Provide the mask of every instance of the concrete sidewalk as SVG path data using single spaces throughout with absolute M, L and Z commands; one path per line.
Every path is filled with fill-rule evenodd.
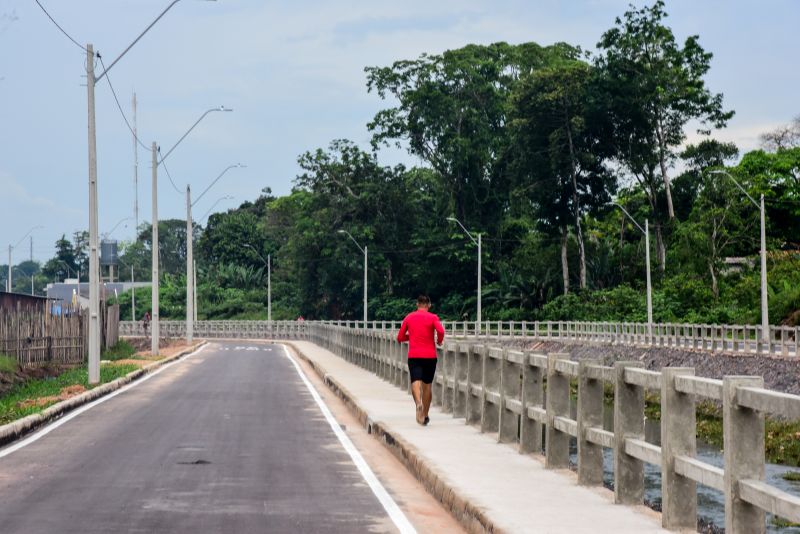
M 406 465 L 470 531 L 530 532 L 539 534 L 562 533 L 621 533 L 641 534 L 663 532 L 658 514 L 646 508 L 614 505 L 612 493 L 605 489 L 580 487 L 573 472 L 545 470 L 543 462 L 532 456 L 519 454 L 512 446 L 498 444 L 494 435 L 484 434 L 434 407 L 431 411 L 431 425 L 425 428 L 415 423 L 413 402 L 407 394 L 363 369 L 310 342 L 296 341 L 288 344 L 310 363 L 332 388 L 349 403 L 359 416 L 403 461 Z

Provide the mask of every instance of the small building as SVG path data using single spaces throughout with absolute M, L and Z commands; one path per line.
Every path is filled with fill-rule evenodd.
M 23 311 L 39 311 L 43 312 L 49 310 L 49 303 L 53 300 L 47 297 L 25 294 L 0 291 L 0 311 L 16 311 L 18 308 Z

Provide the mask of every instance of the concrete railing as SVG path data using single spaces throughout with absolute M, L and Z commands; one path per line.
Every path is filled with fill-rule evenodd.
M 761 326 L 745 325 L 713 325 L 666 323 L 653 324 L 651 328 L 645 323 L 577 322 L 555 321 L 487 321 L 482 323 L 480 334 L 476 334 L 476 322 L 457 322 L 445 321 L 444 325 L 448 335 L 455 337 L 489 339 L 497 338 L 528 339 L 644 347 L 660 347 L 718 352 L 756 354 L 793 357 L 799 356 L 800 327 L 770 326 L 769 344 L 761 341 Z M 199 337 L 282 337 L 297 336 L 309 324 L 316 323 L 354 328 L 364 328 L 364 321 L 224 321 L 198 321 L 194 323 L 194 334 Z M 185 335 L 185 321 L 160 321 L 160 337 L 181 337 Z M 120 335 L 144 335 L 144 323 L 124 321 L 120 323 Z M 365 324 L 371 329 L 397 331 L 400 321 L 370 321 Z
M 290 339 L 295 339 L 303 337 L 305 330 L 304 321 L 224 321 L 198 321 L 194 323 L 194 336 L 200 338 L 254 338 L 263 339 L 267 338 Z M 180 338 L 186 336 L 186 321 L 160 321 L 160 338 Z M 144 323 L 140 321 L 120 321 L 120 336 L 145 336 L 150 334 L 149 327 L 146 332 Z
M 665 368 L 660 372 L 643 370 L 641 362 L 617 362 L 613 367 L 603 366 L 599 360 L 570 361 L 567 355 L 516 351 L 475 340 L 448 341 L 439 353 L 439 369 L 434 386 L 434 403 L 444 410 L 487 433 L 496 433 L 499 443 L 509 443 L 523 453 L 543 454 L 547 468 L 569 467 L 571 438 L 577 441 L 578 484 L 597 487 L 603 483 L 603 449 L 612 449 L 615 503 L 632 505 L 644 503 L 644 463 L 658 467 L 662 475 L 662 524 L 672 530 L 697 528 L 697 483 L 725 493 L 725 529 L 730 534 L 766 532 L 766 511 L 791 521 L 800 522 L 800 498 L 765 483 L 765 413 L 793 420 L 800 420 L 800 397 L 764 389 L 762 377 L 728 377 L 718 380 L 695 377 L 693 368 Z M 306 322 L 306 334 L 318 344 L 405 390 L 410 387 L 404 346 L 396 342 L 393 331 Z M 722 405 L 724 444 L 724 468 L 718 468 L 696 458 L 696 403 L 707 398 Z M 658 391 L 661 399 L 661 446 L 644 441 L 645 390 Z M 603 429 L 604 385 L 613 387 L 614 431 Z M 577 384 L 576 418 L 571 418 L 571 384 Z
M 770 326 L 769 343 L 763 342 L 759 325 L 721 325 L 674 323 L 624 323 L 602 322 L 538 321 L 482 321 L 479 336 L 476 322 L 463 321 L 459 322 L 445 321 L 444 326 L 449 335 L 457 337 L 471 337 L 494 338 L 500 337 L 647 347 L 662 347 L 719 352 L 799 356 L 800 327 Z M 401 324 L 397 321 L 370 321 L 366 324 L 373 329 L 397 330 Z M 365 324 L 361 321 L 325 321 L 326 324 L 361 328 Z

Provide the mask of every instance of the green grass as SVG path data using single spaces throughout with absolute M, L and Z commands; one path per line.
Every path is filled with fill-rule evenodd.
M 117 344 L 112 347 L 105 350 L 101 355 L 101 359 L 114 361 L 122 359 L 128 359 L 134 357 L 137 351 L 130 343 L 124 340 L 120 340 Z
M 29 406 L 24 408 L 19 405 L 24 401 L 51 396 L 57 396 L 63 388 L 74 385 L 81 385 L 90 390 L 87 368 L 85 366 L 68 370 L 56 377 L 32 380 L 17 386 L 0 398 L 0 425 L 8 423 L 31 414 L 40 412 L 48 406 Z M 101 383 L 107 383 L 119 378 L 132 371 L 136 370 L 138 366 L 131 364 L 125 365 L 104 365 L 100 367 Z M 58 401 L 54 401 L 48 405 L 53 404 Z
M 782 528 L 795 527 L 800 527 L 800 523 L 797 523 L 786 520 L 777 516 L 773 516 L 771 520 L 772 525 L 776 527 Z
M 16 372 L 18 368 L 18 364 L 15 358 L 2 354 L 0 354 L 0 372 L 11 373 Z
M 800 482 L 800 471 L 790 471 L 783 474 L 782 478 L 788 481 L 795 481 Z

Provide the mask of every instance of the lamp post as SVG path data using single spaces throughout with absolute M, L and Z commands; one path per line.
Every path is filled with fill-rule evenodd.
M 90 292 L 88 354 L 88 384 L 97 384 L 100 379 L 100 334 L 99 285 L 99 277 L 97 179 L 95 100 L 95 86 L 114 66 L 179 0 L 173 0 L 136 38 L 99 76 L 95 76 L 95 55 L 93 45 L 87 44 L 86 49 L 87 97 L 88 121 L 88 174 L 89 196 L 89 246 L 90 250 L 89 273 L 89 294 Z M 155 158 L 155 145 L 153 149 Z
M 770 339 L 770 331 L 768 313 L 768 297 L 767 274 L 766 247 L 765 214 L 764 195 L 760 194 L 760 202 L 757 202 L 730 173 L 719 169 L 710 171 L 711 174 L 717 174 L 727 176 L 748 199 L 760 212 L 760 281 L 761 303 L 761 341 L 764 346 L 765 350 L 769 351 Z
M 247 167 L 239 163 L 227 166 L 196 199 L 192 202 L 190 185 L 187 184 L 186 191 L 187 223 L 186 247 L 187 253 L 186 278 L 186 339 L 188 344 L 193 342 L 193 325 L 195 317 L 194 307 L 195 305 L 195 298 L 194 294 L 195 288 L 194 276 L 193 241 L 193 233 L 192 208 L 230 169 Z
M 643 229 L 638 223 L 620 204 L 614 203 L 635 226 L 644 234 L 645 238 L 646 274 L 647 294 L 646 293 L 647 309 L 648 343 L 652 341 L 653 312 L 652 307 L 652 295 L 651 272 L 650 255 L 649 232 L 649 221 L 645 218 L 645 225 Z
M 363 285 L 363 314 L 364 328 L 367 328 L 368 314 L 368 249 L 366 245 L 362 248 L 350 233 L 344 230 L 338 230 L 338 233 L 347 235 L 364 255 L 364 261 L 363 274 L 364 278 Z
M 472 235 L 456 217 L 448 217 L 447 220 L 451 222 L 455 222 L 478 247 L 478 264 L 477 287 L 477 316 L 476 335 L 479 335 L 481 331 L 482 321 L 482 242 L 481 233 L 477 233 L 477 241 Z
M 8 267 L 7 288 L 7 292 L 12 293 L 12 251 L 18 246 L 34 231 L 38 229 L 42 229 L 44 226 L 38 225 L 33 227 L 14 245 L 9 244 L 8 249 Z
M 169 150 L 159 160 L 160 149 L 154 141 L 151 148 L 152 158 L 152 224 L 151 228 L 152 234 L 151 253 L 152 257 L 151 290 L 151 352 L 154 356 L 159 354 L 159 338 L 160 332 L 159 309 L 159 261 L 158 254 L 159 248 L 157 200 L 158 196 L 158 168 L 175 149 L 202 120 L 209 114 L 213 112 L 232 112 L 233 109 L 221 106 L 206 110 Z
M 268 254 L 266 261 L 261 254 L 251 245 L 246 243 L 244 246 L 253 250 L 266 266 L 268 271 L 267 289 L 268 307 L 268 316 L 267 320 L 271 323 L 272 319 L 271 314 L 271 254 Z
M 221 201 L 226 200 L 230 200 L 234 198 L 234 197 L 230 195 L 226 195 L 221 197 L 215 201 L 212 205 L 198 221 L 202 225 L 211 212 Z

